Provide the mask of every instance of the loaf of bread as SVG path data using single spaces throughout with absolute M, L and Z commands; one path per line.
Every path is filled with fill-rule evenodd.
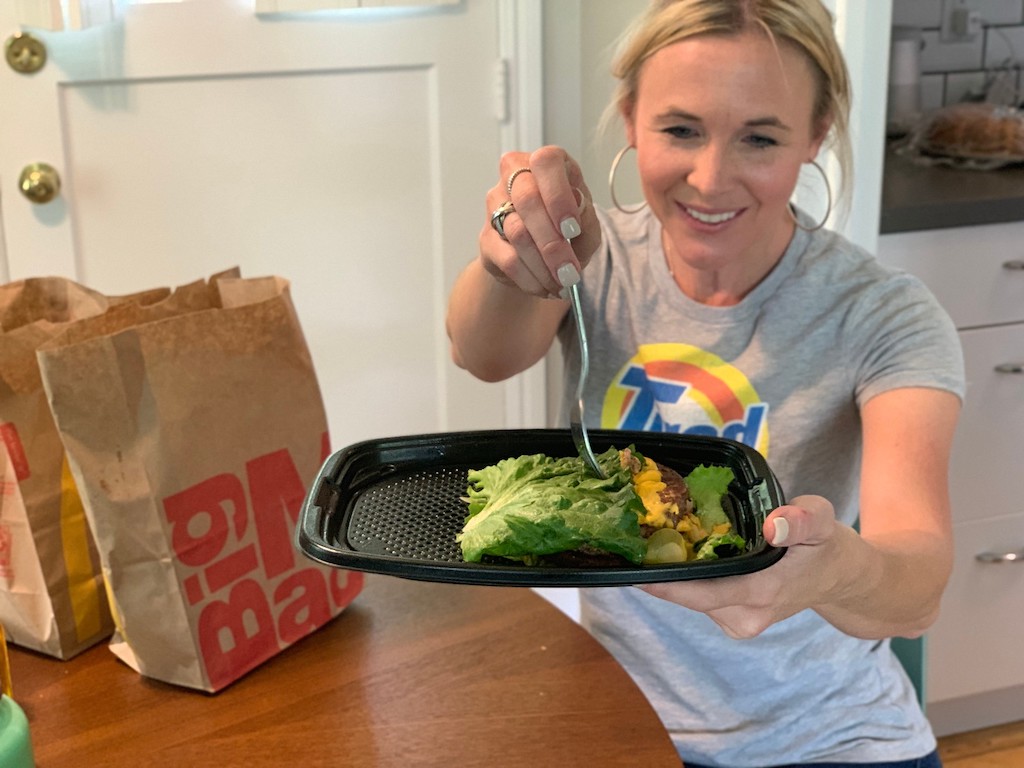
M 935 112 L 924 129 L 923 146 L 930 151 L 955 157 L 980 158 L 1024 158 L 1024 112 L 1014 108 L 986 103 L 966 103 L 948 107 Z

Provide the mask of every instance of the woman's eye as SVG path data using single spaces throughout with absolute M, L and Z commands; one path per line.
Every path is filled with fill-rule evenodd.
M 697 136 L 697 131 L 687 126 L 672 126 L 664 129 L 664 133 L 678 139 L 688 139 Z
M 773 138 L 766 136 L 754 134 L 747 138 L 748 143 L 757 148 L 766 148 L 775 146 L 779 143 Z

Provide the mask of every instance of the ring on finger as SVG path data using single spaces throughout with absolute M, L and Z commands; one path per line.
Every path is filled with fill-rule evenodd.
M 509 176 L 506 187 L 508 196 L 511 198 L 513 184 L 518 175 L 525 173 L 532 173 L 531 169 L 527 167 L 522 167 L 517 169 Z
M 573 187 L 574 195 L 579 200 L 578 205 L 578 213 L 581 215 L 586 208 L 589 201 L 581 189 L 577 187 Z
M 504 222 L 506 217 L 510 214 L 515 212 L 515 207 L 510 199 L 500 205 L 491 215 L 490 220 L 490 224 L 502 240 L 509 242 L 504 231 Z

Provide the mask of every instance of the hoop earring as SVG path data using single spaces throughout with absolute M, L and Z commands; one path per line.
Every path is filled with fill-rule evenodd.
M 822 229 L 830 216 L 832 211 L 833 203 L 832 192 L 828 177 L 823 168 L 815 160 L 811 160 L 810 164 L 816 168 L 823 178 L 827 195 L 827 208 L 825 214 L 820 223 L 813 227 L 809 228 L 801 225 L 794 211 L 794 207 L 791 203 L 788 207 L 790 214 L 797 228 L 807 232 L 813 232 Z
M 616 155 L 612 163 L 608 180 L 610 195 L 614 206 L 620 211 L 627 214 L 634 214 L 639 212 L 648 204 L 645 202 L 634 208 L 626 208 L 621 205 L 618 200 L 615 193 L 615 179 L 618 167 L 625 154 L 634 147 L 627 144 Z

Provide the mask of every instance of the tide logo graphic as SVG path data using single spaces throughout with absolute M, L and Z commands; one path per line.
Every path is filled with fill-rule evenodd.
M 665 343 L 639 346 L 637 353 L 620 371 L 609 386 L 602 409 L 602 428 L 640 430 L 726 437 L 750 445 L 767 458 L 769 444 L 768 409 L 748 379 L 737 369 L 711 353 L 687 344 Z

